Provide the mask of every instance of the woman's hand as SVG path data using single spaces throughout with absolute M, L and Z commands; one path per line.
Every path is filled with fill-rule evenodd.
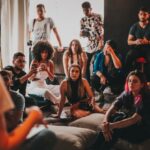
M 102 127 L 102 132 L 105 139 L 105 141 L 106 141 L 108 142 L 112 140 L 112 131 L 111 131 L 109 122 L 103 122 Z
M 93 96 L 88 103 L 89 103 L 89 106 L 90 104 L 93 108 L 94 110 L 95 104 L 95 98 Z

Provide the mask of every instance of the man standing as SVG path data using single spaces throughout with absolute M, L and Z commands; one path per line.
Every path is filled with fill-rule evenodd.
M 103 36 L 104 32 L 102 24 L 101 17 L 99 14 L 96 14 L 92 12 L 91 4 L 89 2 L 85 2 L 81 4 L 83 5 L 82 6 L 83 12 L 85 15 L 86 16 L 82 18 L 80 22 L 80 26 L 81 30 L 80 32 L 80 36 L 87 38 L 88 38 L 88 44 L 86 48 L 86 52 L 88 57 L 87 65 L 86 76 L 87 80 L 90 81 L 90 63 L 92 58 L 97 50 L 101 49 L 103 46 Z
M 146 20 L 148 19 L 147 14 L 148 12 L 146 8 L 141 8 L 138 13 L 139 22 L 135 23 L 130 29 L 128 37 L 128 45 L 130 46 L 130 50 L 127 54 L 126 58 L 126 62 L 125 67 L 126 65 L 126 69 L 127 75 L 132 69 L 131 67 L 133 62 L 139 57 L 143 57 L 145 58 L 147 62 L 145 66 L 145 73 L 147 77 L 147 80 L 150 81 L 150 71 L 149 73 L 150 67 L 150 25 L 148 21 Z
M 61 40 L 56 27 L 52 18 L 48 17 L 45 17 L 46 9 L 45 11 L 45 6 L 42 4 L 38 4 L 36 7 L 37 14 L 37 18 L 34 18 L 31 23 L 29 29 L 29 40 L 32 41 L 32 45 L 34 46 L 37 42 L 42 40 L 45 41 L 49 41 L 50 43 L 50 35 L 52 29 L 54 33 L 54 35 L 55 35 L 58 42 L 59 46 L 58 50 L 61 51 L 63 50 Z

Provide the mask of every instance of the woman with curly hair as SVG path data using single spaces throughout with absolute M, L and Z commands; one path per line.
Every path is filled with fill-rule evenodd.
M 33 75 L 31 79 L 31 83 L 28 90 L 28 94 L 36 95 L 37 96 L 42 97 L 49 100 L 54 104 L 56 104 L 59 98 L 56 96 L 59 96 L 59 85 L 47 85 L 46 83 L 46 79 L 48 78 L 52 81 L 54 78 L 54 64 L 52 60 L 50 59 L 54 56 L 53 55 L 54 50 L 52 46 L 49 42 L 45 42 L 41 41 L 34 46 L 33 50 L 34 58 L 36 58 L 32 61 L 30 69 L 31 68 L 36 68 L 37 70 L 37 72 Z
M 71 105 L 71 116 L 75 118 L 80 118 L 88 115 L 94 112 L 104 113 L 105 111 L 102 109 L 97 105 L 96 105 L 93 93 L 89 84 L 87 80 L 83 78 L 82 77 L 81 73 L 81 69 L 79 65 L 77 64 L 72 64 L 69 68 L 69 76 L 67 79 L 63 80 L 60 86 L 61 98 L 59 110 L 58 115 L 58 117 L 60 117 L 63 109 L 64 104 L 66 100 L 67 99 Z
M 87 60 L 87 56 L 85 52 L 83 51 L 80 43 L 79 40 L 73 39 L 70 43 L 68 50 L 64 53 L 63 58 L 63 65 L 66 77 L 68 77 L 68 69 L 70 65 L 74 63 L 75 64 L 76 64 L 80 65 L 81 69 L 82 76 L 85 77 L 86 70 Z

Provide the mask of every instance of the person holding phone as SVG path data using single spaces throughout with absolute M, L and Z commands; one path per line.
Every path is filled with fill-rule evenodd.
M 123 75 L 123 71 L 122 69 L 123 67 L 121 55 L 118 53 L 116 44 L 113 40 L 110 40 L 106 41 L 106 42 L 102 52 L 99 52 L 96 56 L 94 61 L 93 70 L 92 83 L 92 87 L 98 91 L 101 92 L 101 90 L 103 91 L 105 87 L 109 86 L 111 88 L 111 92 L 112 92 L 115 94 L 122 91 L 123 86 L 123 82 L 124 80 Z
M 28 90 L 28 94 L 31 95 L 35 95 L 51 101 L 53 104 L 57 104 L 59 101 L 59 96 L 60 94 L 59 89 L 59 85 L 57 85 L 47 84 L 46 81 L 47 78 L 52 81 L 53 81 L 54 77 L 54 64 L 52 60 L 50 59 L 54 56 L 53 55 L 54 50 L 52 46 L 49 42 L 40 41 L 34 46 L 33 51 L 33 52 L 35 59 L 32 61 L 30 69 L 36 68 L 36 73 L 33 74 L 31 78 L 30 77 L 31 82 L 29 85 Z

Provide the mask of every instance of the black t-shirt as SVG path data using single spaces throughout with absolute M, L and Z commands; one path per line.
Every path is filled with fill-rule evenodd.
M 133 36 L 136 41 L 136 39 L 140 39 L 147 38 L 145 39 L 150 40 L 150 24 L 146 24 L 148 25 L 144 28 L 140 27 L 139 23 L 135 23 L 130 29 L 129 34 Z M 141 49 L 145 49 L 145 48 L 149 50 L 150 46 L 150 44 L 145 44 L 147 45 L 143 44 L 145 45 L 133 45 L 129 47 L 134 48 L 141 50 Z
M 144 37 L 148 39 L 146 40 L 150 40 L 150 24 L 148 24 L 145 28 L 141 28 L 139 24 L 140 23 L 135 23 L 130 29 L 129 34 L 133 35 L 135 39 L 143 39 Z
M 26 71 L 25 73 L 22 69 L 19 74 L 18 72 L 17 74 L 14 70 L 14 67 L 12 66 L 8 66 L 3 69 L 5 69 L 11 71 L 13 74 L 13 86 L 11 86 L 11 89 L 15 91 L 19 91 L 21 94 L 25 96 L 26 90 L 27 81 L 22 84 L 20 82 L 19 78 L 20 78 L 25 75 L 26 75 Z
M 142 122 L 147 125 L 150 126 L 150 92 L 143 92 L 141 93 L 142 99 L 141 104 L 139 105 L 135 105 L 134 103 L 134 99 L 133 95 L 129 92 L 125 92 L 125 91 L 116 99 L 117 100 L 113 103 L 116 109 L 127 114 L 128 117 L 132 116 L 135 113 L 139 114 L 142 118 Z

